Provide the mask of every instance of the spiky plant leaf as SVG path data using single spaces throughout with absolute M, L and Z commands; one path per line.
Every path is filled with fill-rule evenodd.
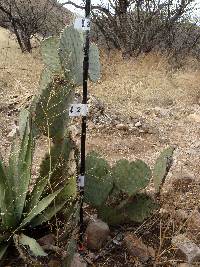
M 91 44 L 89 52 L 89 77 L 91 81 L 96 82 L 100 79 L 100 67 L 99 52 L 98 48 L 95 44 Z
M 20 137 L 23 138 L 24 133 L 26 129 L 27 119 L 28 121 L 29 115 L 29 111 L 25 109 L 23 109 L 20 111 L 19 118 L 19 125 Z
M 19 243 L 19 245 L 21 245 L 26 248 L 28 247 L 28 249 L 31 253 L 32 254 L 36 257 L 44 257 L 48 255 L 48 254 L 44 252 L 43 248 L 38 244 L 36 240 L 27 236 L 23 234 L 22 234 L 18 236 L 16 235 L 15 234 L 15 238 L 17 238 Z
M 146 165 L 146 163 L 140 160 L 136 160 L 135 162 L 130 162 L 126 160 L 119 160 L 114 166 L 112 169 L 114 182 L 116 186 L 119 190 L 121 190 L 131 196 L 135 194 L 142 189 L 144 189 L 148 184 L 150 180 L 151 176 L 151 172 L 150 168 Z
M 34 207 L 30 212 L 24 219 L 18 228 L 19 229 L 20 229 L 31 222 L 34 218 L 46 209 L 52 202 L 59 193 L 60 193 L 61 189 L 60 189 L 44 198 L 40 201 L 38 202 L 37 206 Z
M 174 147 L 168 147 L 162 152 L 156 161 L 153 171 L 153 179 L 155 188 L 158 193 L 160 190 L 160 188 L 164 182 L 167 175 L 170 169 L 172 164 L 172 160 L 174 149 Z
M 60 41 L 58 37 L 54 36 L 53 36 L 44 40 L 41 44 L 41 50 L 42 58 L 47 68 L 53 73 L 59 73 L 63 70 L 62 69 L 58 52 L 60 44 Z
M 69 158 L 70 152 L 72 151 L 73 145 L 73 144 L 70 137 L 65 137 L 62 141 L 53 145 L 50 150 L 50 156 L 48 152 L 45 157 L 40 166 L 40 175 L 38 179 L 37 179 L 32 192 L 28 199 L 27 208 L 25 209 L 29 212 L 34 206 L 36 206 L 44 191 L 46 191 L 46 193 L 51 192 L 51 190 L 56 190 L 55 187 L 60 188 L 64 185 L 64 187 L 68 179 L 67 169 Z M 50 183 L 51 184 L 50 189 L 48 185 L 48 184 Z
M 96 153 L 95 152 L 91 152 L 91 153 L 87 155 L 86 162 L 86 171 L 85 192 L 85 201 L 91 204 L 96 207 L 100 206 L 105 202 L 108 197 L 109 194 L 113 187 L 113 181 L 111 173 L 111 169 L 108 163 Z
M 83 43 L 80 34 L 73 26 L 70 26 L 65 28 L 61 35 L 60 44 L 59 56 L 62 63 L 63 69 L 64 67 L 66 77 L 73 80 L 75 84 L 80 85 L 82 84 L 83 80 L 82 70 L 83 62 Z
M 50 220 L 54 216 L 64 207 L 66 203 L 70 203 L 71 202 L 76 198 L 77 194 L 76 180 L 75 177 L 71 177 L 71 178 L 54 200 L 52 205 L 47 208 L 43 213 L 39 215 L 34 219 L 32 220 L 31 225 L 33 227 L 35 227 L 44 223 Z
M 9 186 L 9 182 L 5 166 L 4 165 L 2 158 L 0 154 L 0 208 L 1 216 L 0 214 L 1 222 L 1 226 L 6 229 L 15 225 L 16 221 L 14 210 L 13 195 L 13 189 L 10 184 Z
M 60 77 L 55 77 L 53 82 L 49 83 L 42 91 L 35 108 L 35 116 L 34 123 L 37 128 L 43 134 L 49 137 L 62 138 L 64 133 L 64 129 L 69 118 L 68 113 L 69 104 L 71 103 L 74 93 L 74 87 L 70 84 L 63 79 L 65 78 L 58 76 Z
M 0 244 L 0 262 L 2 260 L 8 248 L 9 244 L 5 243 L 1 243 L 3 244 Z
M 145 194 L 137 194 L 131 201 L 131 202 L 124 206 L 124 211 L 126 215 L 127 218 L 132 221 L 140 223 L 150 216 L 157 206 L 154 201 L 150 197 Z
M 10 188 L 12 195 L 12 201 L 14 206 L 15 216 L 17 221 L 20 221 L 24 207 L 27 193 L 28 193 L 28 189 L 31 177 L 32 156 L 33 148 L 33 140 L 29 117 L 26 118 L 26 123 L 22 139 L 18 138 L 17 135 L 12 147 L 9 161 L 8 176 L 8 184 Z M 22 130 L 21 128 L 21 132 L 23 132 Z
M 5 202 L 4 204 L 5 199 L 5 195 L 7 179 L 6 178 L 5 168 L 2 157 L 1 158 L 1 153 L 0 155 L 0 212 L 3 213 L 6 211 Z

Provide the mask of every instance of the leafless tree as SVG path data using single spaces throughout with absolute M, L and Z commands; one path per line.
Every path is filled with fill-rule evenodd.
M 31 39 L 35 34 L 40 33 L 47 34 L 53 23 L 55 28 L 60 26 L 60 30 L 64 26 L 66 14 L 65 15 L 60 12 L 62 10 L 56 1 L 50 0 L 0 0 L 0 14 L 1 18 L 0 21 L 1 25 L 10 29 L 15 33 L 18 42 L 22 51 L 26 51 L 31 52 L 32 48 L 31 43 Z M 58 13 L 58 9 L 59 11 L 59 16 Z
M 180 52 L 180 45 L 177 49 L 177 42 L 182 43 L 182 48 L 188 45 L 188 49 L 192 39 L 193 41 L 192 47 L 196 44 L 200 37 L 200 33 L 198 29 L 195 29 L 195 36 L 191 38 L 194 28 L 191 23 L 189 23 L 185 16 L 192 7 L 194 0 L 182 0 L 178 1 L 174 0 L 108 0 L 109 4 L 107 7 L 102 4 L 92 6 L 92 19 L 98 30 L 104 38 L 104 40 L 108 46 L 122 50 L 123 54 L 127 56 L 137 55 L 143 52 L 149 52 L 157 47 L 164 50 Z M 67 1 L 63 4 L 71 4 L 78 8 L 84 9 L 84 5 L 78 5 L 72 1 Z M 190 24 L 191 27 L 185 27 L 185 33 L 183 35 L 185 24 Z

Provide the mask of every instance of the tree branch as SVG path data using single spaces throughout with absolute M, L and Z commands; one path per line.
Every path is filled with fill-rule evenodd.
M 92 5 L 91 8 L 91 10 L 97 10 L 101 11 L 105 13 L 108 13 L 109 11 L 110 10 L 106 8 L 101 6 L 102 5 Z M 76 8 L 83 10 L 85 9 L 85 6 L 82 6 L 75 3 L 71 1 L 67 1 L 67 2 L 60 4 L 61 6 L 68 5 L 72 5 Z

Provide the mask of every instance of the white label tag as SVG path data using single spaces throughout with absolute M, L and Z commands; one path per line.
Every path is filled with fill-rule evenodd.
M 78 30 L 87 31 L 91 30 L 90 29 L 90 19 L 86 18 L 82 18 L 78 17 L 80 18 L 76 18 L 74 24 L 74 28 Z
M 85 176 L 79 175 L 78 182 L 78 186 L 80 187 L 84 187 L 85 183 Z
M 69 116 L 71 117 L 86 116 L 88 112 L 88 108 L 87 104 L 72 104 L 71 106 L 70 104 L 69 111 Z

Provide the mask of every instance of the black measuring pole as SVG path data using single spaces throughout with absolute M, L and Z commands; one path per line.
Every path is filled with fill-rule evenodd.
M 82 124 L 81 145 L 81 151 L 80 172 L 80 180 L 82 180 L 82 182 L 80 182 L 80 202 L 81 200 L 80 207 L 80 244 L 84 243 L 83 242 L 84 225 L 83 222 L 83 208 L 84 188 L 85 168 L 85 157 L 86 137 L 87 117 L 83 115 L 82 120 Z M 90 37 L 90 32 L 88 29 L 86 32 L 86 36 L 84 50 L 83 72 L 83 95 L 82 104 L 87 104 L 88 81 L 89 60 Z M 88 23 L 87 19 L 90 20 L 91 4 L 91 0 L 86 0 L 85 11 L 85 16 L 86 20 L 85 23 Z

